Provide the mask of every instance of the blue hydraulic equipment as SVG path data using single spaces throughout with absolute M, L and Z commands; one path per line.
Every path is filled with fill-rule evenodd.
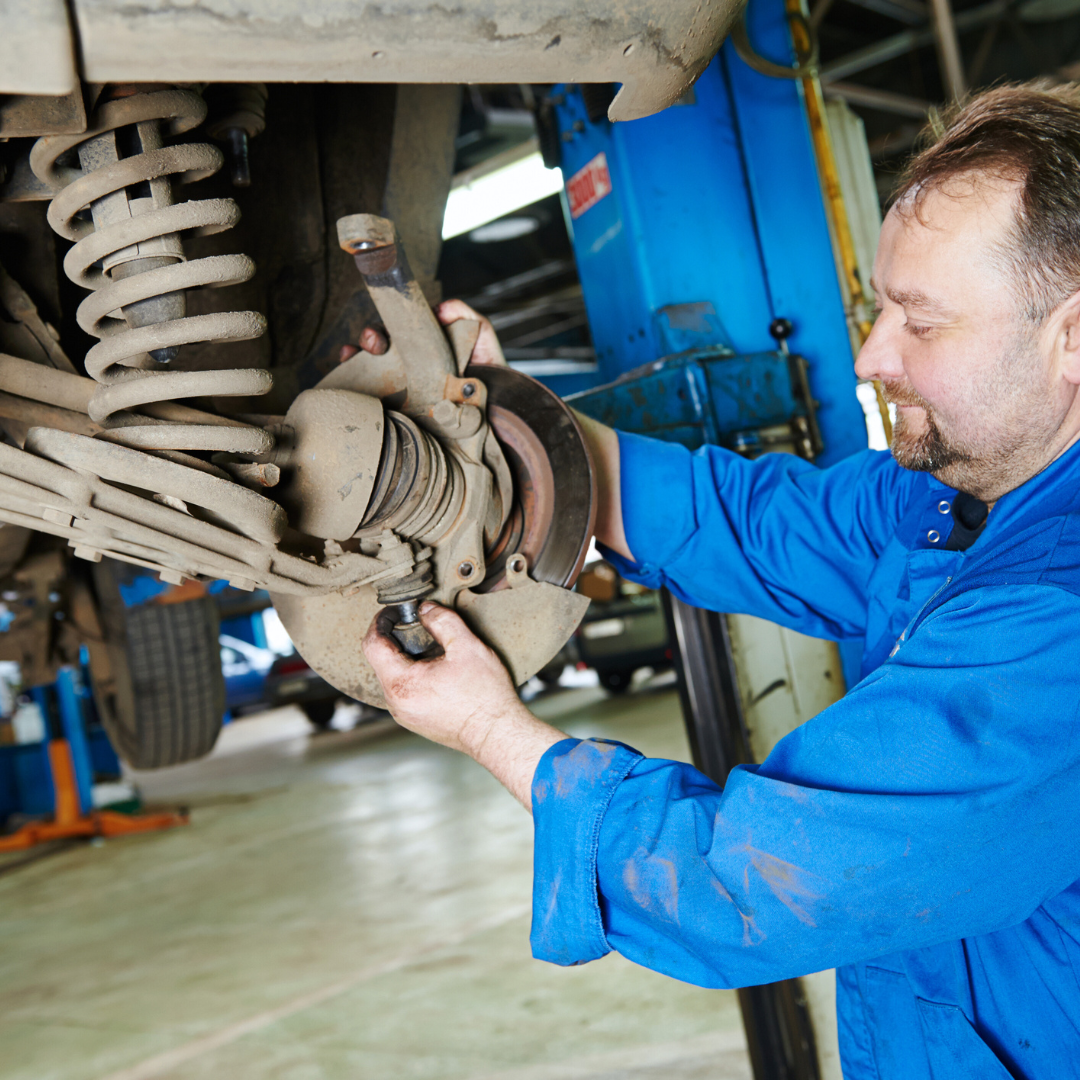
M 59 668 L 55 684 L 30 688 L 29 694 L 41 710 L 46 729 L 43 748 L 46 765 L 45 785 L 48 790 L 49 818 L 30 822 L 14 832 L 0 837 L 0 853 L 23 850 L 48 841 L 99 836 L 107 837 L 168 828 L 188 823 L 186 814 L 166 813 L 132 815 L 93 808 L 92 791 L 94 771 L 91 748 L 86 736 L 86 712 L 90 698 L 77 668 L 69 665 Z
M 756 53 L 751 67 L 729 41 L 684 99 L 656 116 L 614 126 L 607 121 L 596 87 L 559 86 L 549 101 L 558 140 L 545 139 L 549 159 L 557 146 L 565 182 L 564 201 L 598 365 L 597 374 L 545 378 L 579 410 L 616 427 L 696 447 L 716 443 L 752 456 L 770 449 L 787 449 L 827 466 L 867 447 L 867 432 L 853 369 L 854 352 L 868 326 L 856 317 L 861 291 L 852 257 L 843 262 L 847 224 L 842 207 L 827 201 L 821 176 L 836 181 L 815 76 L 803 66 L 812 49 L 799 0 L 751 0 L 746 10 L 743 55 Z M 752 762 L 725 619 L 665 597 L 677 657 L 681 698 L 696 765 L 722 785 L 732 766 Z M 738 991 L 757 1080 L 810 1080 L 820 1075 L 810 1014 L 798 979 Z M 778 64 L 794 77 L 776 77 Z
M 589 118 L 589 102 L 581 87 L 558 86 L 553 98 L 573 244 L 598 365 L 596 376 L 555 376 L 543 380 L 565 395 L 633 376 L 616 388 L 574 398 L 575 408 L 602 416 L 614 408 L 624 428 L 665 437 L 695 409 L 702 442 L 734 442 L 734 434 L 815 413 L 823 445 L 814 458 L 825 466 L 866 447 L 866 426 L 855 392 L 852 340 L 801 82 L 770 77 L 749 68 L 729 41 L 683 100 L 656 116 L 614 126 L 605 117 Z M 748 35 L 757 51 L 780 63 L 795 61 L 783 0 L 751 0 L 747 12 Z M 687 379 L 686 397 L 653 394 L 669 377 L 632 392 L 631 385 L 647 380 L 656 361 L 664 361 L 670 377 Z M 785 353 L 804 357 L 810 401 L 804 399 L 798 371 L 784 381 Z M 787 399 L 788 416 L 760 415 L 757 401 Z M 778 349 L 779 319 L 791 325 Z M 726 366 L 738 367 L 738 374 L 723 374 Z

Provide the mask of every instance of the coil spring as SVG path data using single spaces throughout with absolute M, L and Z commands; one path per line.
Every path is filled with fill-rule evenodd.
M 90 291 L 75 315 L 82 329 L 99 340 L 85 356 L 86 373 L 101 384 L 87 410 L 99 424 L 122 410 L 149 407 L 188 397 L 260 395 L 270 390 L 271 376 L 266 370 L 161 371 L 182 345 L 248 340 L 261 336 L 267 326 L 262 315 L 249 311 L 187 316 L 183 290 L 241 283 L 254 275 L 254 262 L 242 254 L 186 259 L 179 234 L 208 235 L 233 227 L 240 212 L 231 198 L 173 203 L 170 176 L 192 181 L 212 175 L 224 164 L 220 150 L 208 144 L 162 145 L 162 127 L 172 136 L 191 130 L 204 120 L 207 107 L 200 96 L 188 90 L 170 89 L 114 98 L 99 106 L 86 133 L 39 138 L 31 153 L 30 164 L 36 176 L 57 190 L 47 211 L 50 227 L 74 243 L 63 261 L 68 278 Z M 116 438 L 132 447 L 165 450 L 219 451 L 246 456 L 267 453 L 274 439 L 262 429 L 234 422 L 219 424 L 161 423 L 124 423 Z M 141 151 L 121 157 L 117 133 L 135 128 Z M 65 185 L 64 155 L 77 150 L 84 173 Z M 88 209 L 94 221 L 84 220 Z

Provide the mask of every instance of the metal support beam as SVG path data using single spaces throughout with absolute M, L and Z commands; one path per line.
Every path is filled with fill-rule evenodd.
M 955 23 L 950 0 L 931 0 L 934 33 L 938 51 L 942 80 L 950 100 L 956 101 L 963 97 L 967 89 Z
M 920 0 L 850 0 L 850 2 L 867 10 L 884 15 L 911 26 L 924 26 L 930 21 L 930 13 L 925 3 Z
M 735 765 L 752 761 L 743 720 L 726 616 L 690 606 L 664 590 L 664 604 L 672 639 L 676 644 L 676 667 L 679 677 L 679 692 L 695 766 L 720 786 Z M 803 987 L 798 979 L 738 989 L 754 1077 L 758 1080 L 821 1080 L 811 1020 Z
M 927 28 L 906 30 L 874 44 L 848 54 L 822 66 L 820 74 L 821 83 L 826 84 L 842 80 L 853 74 L 876 66 L 913 50 L 936 42 L 933 28 Z M 991 2 L 954 15 L 952 20 L 956 32 L 960 32 L 980 26 L 1000 17 L 1008 7 L 1008 0 L 991 0 Z
M 925 118 L 930 107 L 930 102 L 905 95 L 844 82 L 833 82 L 824 88 L 825 98 L 839 98 L 853 104 L 899 115 L 920 118 Z

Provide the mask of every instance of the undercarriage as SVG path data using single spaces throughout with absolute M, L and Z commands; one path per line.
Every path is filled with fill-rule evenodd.
M 462 319 L 445 331 L 432 313 L 442 208 L 449 185 L 460 96 L 457 87 L 293 87 L 124 84 L 85 88 L 92 101 L 83 131 L 16 138 L 4 145 L 1 215 L 6 319 L 0 349 L 0 519 L 7 534 L 51 535 L 47 547 L 87 562 L 155 576 L 184 595 L 196 582 L 223 581 L 240 591 L 267 590 L 297 647 L 313 667 L 346 696 L 381 706 L 382 692 L 359 647 L 378 610 L 391 605 L 401 647 L 422 656 L 434 645 L 418 620 L 417 606 L 425 597 L 455 607 L 523 682 L 551 660 L 578 624 L 588 601 L 571 590 L 592 533 L 593 481 L 587 450 L 574 416 L 550 390 L 510 368 L 469 365 L 480 324 Z M 124 663 L 125 627 L 111 633 L 100 571 L 88 577 L 87 633 L 95 682 L 109 687 L 113 730 L 138 707 Z M 373 325 L 390 341 L 388 351 L 339 360 L 340 349 Z M 81 635 L 43 638 L 41 669 L 69 658 Z M 148 761 L 134 748 L 127 756 L 137 764 L 174 764 L 176 753 Z M 253 242 L 255 257 L 235 250 L 236 239 Z M 190 743 L 192 754 L 210 749 L 205 739 Z

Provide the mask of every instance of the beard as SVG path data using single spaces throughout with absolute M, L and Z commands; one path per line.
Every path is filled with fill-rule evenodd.
M 950 487 L 990 501 L 1024 483 L 1045 466 L 1045 453 L 1063 419 L 1047 407 L 1047 384 L 1033 335 L 1018 333 L 985 368 L 980 380 L 967 387 L 965 393 L 952 402 L 952 417 L 944 416 L 904 379 L 884 382 L 882 389 L 886 402 L 922 409 L 925 420 L 921 430 L 911 430 L 917 415 L 898 410 L 890 448 L 899 466 L 914 471 L 926 471 Z
M 920 433 L 910 431 L 909 418 L 902 412 L 897 412 L 890 449 L 894 458 L 901 467 L 914 471 L 923 471 L 934 474 L 954 466 L 972 461 L 972 453 L 969 448 L 950 439 L 942 431 L 933 407 L 914 388 L 899 381 L 884 383 L 882 389 L 886 401 L 897 406 L 909 406 L 922 408 L 925 416 L 925 430 Z

